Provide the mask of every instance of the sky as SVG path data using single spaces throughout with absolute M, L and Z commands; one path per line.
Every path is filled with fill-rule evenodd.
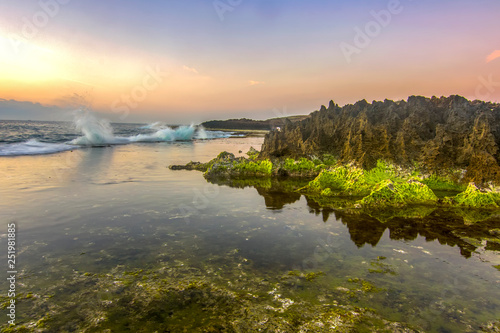
M 109 0 L 105 1 L 89 0 L 0 0 L 0 119 L 45 119 L 59 118 L 58 113 L 84 106 L 109 116 L 112 120 L 131 121 L 166 121 L 172 123 L 197 123 L 212 119 L 245 118 L 264 119 L 312 112 L 330 101 L 343 105 L 361 100 L 407 99 L 409 95 L 442 96 L 457 94 L 470 98 L 500 102 L 500 30 L 498 24 L 499 0 L 353 0 L 349 1 L 247 0 Z

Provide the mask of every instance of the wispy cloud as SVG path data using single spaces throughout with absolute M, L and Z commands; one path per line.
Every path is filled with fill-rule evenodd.
M 195 68 L 189 67 L 185 65 L 183 67 L 184 70 L 197 74 L 199 73 Z
M 259 81 L 250 80 L 249 83 L 251 86 L 256 85 L 265 84 L 265 82 Z
M 490 54 L 486 59 L 486 61 L 487 63 L 492 61 L 495 60 L 495 59 L 500 57 L 500 50 L 496 50 Z

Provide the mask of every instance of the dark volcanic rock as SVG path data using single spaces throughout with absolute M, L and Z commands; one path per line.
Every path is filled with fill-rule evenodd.
M 334 155 L 344 162 L 354 162 L 366 168 L 372 168 L 378 159 L 390 161 L 406 167 L 417 163 L 426 171 L 444 175 L 452 169 L 461 169 L 466 170 L 462 180 L 483 183 L 489 181 L 500 182 L 499 152 L 500 134 L 500 104 L 478 101 L 469 101 L 463 97 L 454 95 L 449 97 L 431 98 L 412 96 L 406 101 L 389 101 L 368 103 L 364 100 L 342 107 L 331 102 L 328 108 L 322 106 L 321 110 L 313 112 L 310 117 L 302 121 L 285 125 L 280 131 L 276 130 L 267 134 L 262 149 L 261 157 L 271 158 L 285 156 L 297 157 L 325 153 Z

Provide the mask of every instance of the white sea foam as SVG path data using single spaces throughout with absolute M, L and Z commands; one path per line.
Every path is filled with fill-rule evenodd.
M 60 143 L 50 143 L 40 142 L 33 139 L 26 142 L 10 144 L 6 144 L 0 145 L 0 156 L 10 156 L 29 155 L 48 154 L 66 151 L 78 148 L 78 146 Z
M 121 142 L 114 137 L 112 128 L 109 122 L 104 119 L 97 119 L 89 110 L 79 110 L 75 112 L 74 124 L 77 130 L 81 131 L 84 136 L 71 141 L 72 144 L 81 145 L 95 145 L 112 144 L 127 143 L 125 142 Z
M 84 135 L 65 143 L 50 143 L 42 142 L 32 139 L 26 142 L 18 143 L 0 144 L 0 156 L 31 155 L 55 153 L 79 148 L 83 146 L 92 146 L 115 145 L 126 144 L 138 142 L 168 142 L 179 141 L 206 140 L 231 137 L 234 133 L 219 131 L 207 131 L 201 126 L 192 125 L 188 126 L 170 127 L 161 122 L 156 122 L 143 127 L 141 129 L 154 129 L 157 131 L 146 134 L 140 134 L 128 136 L 115 136 L 111 125 L 107 120 L 98 118 L 91 112 L 85 109 L 75 111 L 74 127 Z
M 216 131 L 209 131 L 205 130 L 205 128 L 201 126 L 199 126 L 197 131 L 194 137 L 194 139 L 203 140 L 208 140 L 222 138 L 226 138 L 233 137 L 234 133 L 232 132 Z
M 187 141 L 192 140 L 196 129 L 194 125 L 189 126 L 180 126 L 174 129 L 169 127 L 164 128 L 159 130 L 154 133 L 150 134 L 141 134 L 133 136 L 126 138 L 129 142 L 159 142 L 166 141 L 164 142 L 177 141 Z

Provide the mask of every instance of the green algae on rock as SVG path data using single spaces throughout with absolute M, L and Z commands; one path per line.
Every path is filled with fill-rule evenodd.
M 471 182 L 468 186 L 466 190 L 458 194 L 454 197 L 450 197 L 446 198 L 445 202 L 457 206 L 462 206 L 474 208 L 499 208 L 500 198 L 500 193 L 495 191 L 491 190 L 480 189 L 475 183 Z
M 318 193 L 327 196 L 332 196 L 337 195 L 342 196 L 362 196 L 370 193 L 371 186 L 367 183 L 364 177 L 364 171 L 360 168 L 354 166 L 350 167 L 346 166 L 339 166 L 331 169 L 322 171 L 317 177 L 301 190 L 305 193 Z
M 168 169 L 175 170 L 192 170 L 203 171 L 206 178 L 223 177 L 233 177 L 270 176 L 273 169 L 273 163 L 268 160 L 254 160 L 256 153 L 249 151 L 251 159 L 247 159 L 243 157 L 236 158 L 234 154 L 225 151 L 220 153 L 217 157 L 206 163 L 194 162 L 190 162 L 185 165 L 170 165 Z
M 422 177 L 421 182 L 426 185 L 430 188 L 435 191 L 458 191 L 460 192 L 465 190 L 466 186 L 450 179 L 451 178 L 439 176 L 435 174 L 432 174 L 427 177 Z M 456 173 L 458 172 L 453 172 Z
M 435 204 L 438 200 L 437 196 L 432 191 L 430 188 L 418 181 L 414 180 L 410 180 L 406 182 L 396 183 L 388 179 L 376 185 L 370 194 L 358 202 L 363 206 L 376 206 L 380 207 L 385 206 L 399 206 L 409 204 Z
M 365 197 L 357 202 L 360 206 L 369 207 L 400 206 L 408 204 L 434 204 L 439 200 L 431 189 L 417 180 L 412 178 L 405 182 L 395 171 L 395 167 L 389 165 L 380 160 L 376 167 L 367 171 L 355 166 L 338 166 L 331 169 L 322 171 L 322 173 L 301 190 L 305 193 L 311 193 L 325 197 L 344 196 L 361 196 Z
M 405 324 L 386 320 L 373 310 L 342 303 L 329 297 L 329 303 L 312 302 L 291 286 L 285 287 L 271 276 L 254 276 L 251 266 L 237 264 L 245 262 L 244 258 L 231 254 L 226 258 L 231 264 L 227 266 L 236 273 L 238 277 L 209 274 L 200 267 L 185 265 L 173 266 L 166 264 L 147 270 L 126 271 L 123 266 L 118 266 L 104 274 L 85 274 L 75 273 L 70 280 L 56 283 L 49 290 L 57 294 L 49 303 L 43 294 L 31 299 L 23 299 L 20 305 L 32 314 L 20 320 L 16 327 L 2 327 L 2 332 L 50 332 L 54 331 L 113 332 L 131 331 L 136 332 L 168 331 L 173 332 L 229 332 L 276 331 L 289 332 L 314 331 L 358 332 L 368 327 L 377 332 L 385 332 L 395 325 L 405 328 L 405 332 L 417 332 Z M 379 290 L 373 284 L 357 279 L 349 282 L 356 283 L 352 291 L 357 297 Z M 324 274 L 320 272 L 303 273 L 297 272 L 310 286 L 313 279 Z M 63 295 L 65 288 L 70 288 L 71 293 Z M 325 294 L 324 290 L 319 289 L 317 294 Z
M 175 170 L 194 170 L 203 171 L 207 180 L 223 180 L 232 184 L 239 179 L 242 187 L 261 184 L 262 180 L 281 178 L 286 175 L 300 179 L 314 178 L 305 186 L 293 190 L 308 196 L 322 206 L 336 208 L 363 208 L 368 215 L 380 217 L 385 221 L 388 217 L 382 217 L 379 213 L 392 207 L 415 206 L 436 207 L 443 204 L 448 206 L 484 209 L 500 209 L 500 194 L 496 188 L 481 189 L 472 182 L 464 191 L 464 186 L 451 180 L 450 176 L 446 177 L 435 174 L 422 175 L 416 164 L 406 169 L 383 160 L 378 160 L 375 167 L 365 170 L 353 164 L 347 165 L 328 165 L 337 161 L 330 155 L 324 155 L 320 158 L 315 157 L 311 159 L 303 158 L 296 160 L 288 158 L 279 160 L 259 159 L 254 148 L 247 153 L 251 158 L 238 157 L 228 152 L 221 152 L 217 157 L 206 163 L 190 162 L 185 165 L 173 165 L 168 168 Z M 419 213 L 420 208 L 381 215 L 420 218 L 429 214 L 434 209 L 424 209 L 425 214 Z M 471 222 L 477 222 L 488 218 L 491 214 L 475 214 L 465 213 L 464 220 Z M 436 194 L 442 196 L 456 193 L 461 190 L 463 191 L 452 197 L 439 198 Z M 273 182 L 265 181 L 264 187 L 269 188 Z M 450 175 L 460 173 L 459 170 L 449 171 Z

